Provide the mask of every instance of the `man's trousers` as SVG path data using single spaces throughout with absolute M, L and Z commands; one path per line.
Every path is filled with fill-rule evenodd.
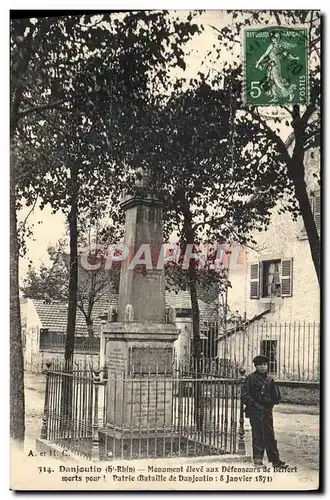
M 254 462 L 261 462 L 263 459 L 265 449 L 269 460 L 269 461 L 275 464 L 279 462 L 279 452 L 277 446 L 277 441 L 275 440 L 273 424 L 273 416 L 272 409 L 258 405 L 250 414 L 250 421 L 252 429 L 253 459 Z

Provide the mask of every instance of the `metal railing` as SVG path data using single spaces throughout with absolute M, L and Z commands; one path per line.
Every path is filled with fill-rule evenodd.
M 82 363 L 69 366 L 57 361 L 53 366 L 48 363 L 46 374 L 46 389 L 44 415 L 41 437 L 88 458 L 97 459 L 128 459 L 231 454 L 245 454 L 244 433 L 244 417 L 240 397 L 242 377 L 222 377 L 215 368 L 211 371 L 200 364 L 193 366 L 174 366 L 170 373 L 160 372 L 155 367 L 147 373 L 119 374 L 107 369 L 94 368 L 91 364 Z
M 66 339 L 66 335 L 53 332 L 42 332 L 40 336 L 40 340 L 39 345 L 40 350 L 49 350 L 53 349 L 61 351 L 64 351 Z M 75 351 L 88 351 L 99 352 L 100 346 L 100 337 L 93 337 L 81 336 L 75 335 Z
M 95 390 L 93 380 L 93 373 L 87 363 L 71 364 L 56 360 L 51 363 L 47 362 L 44 412 L 41 432 L 40 437 L 61 446 L 65 446 L 72 451 L 86 457 L 90 457 L 92 447 L 93 429 L 93 420 L 95 405 Z
M 235 323 L 227 323 L 225 333 L 216 322 L 205 322 L 200 326 L 204 336 L 201 341 L 202 356 L 206 359 L 219 364 L 238 368 L 243 367 L 247 372 L 254 371 L 253 358 L 258 354 L 263 353 L 269 357 L 269 371 L 276 380 L 304 381 L 309 382 L 318 382 L 320 373 L 320 325 L 316 323 L 299 322 L 285 323 L 274 323 L 263 321 L 251 324 L 247 322 Z

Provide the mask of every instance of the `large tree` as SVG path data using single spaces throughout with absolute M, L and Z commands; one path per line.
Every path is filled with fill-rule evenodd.
M 54 212 L 59 210 L 66 216 L 69 235 L 69 261 L 68 302 L 68 316 L 66 340 L 65 359 L 71 361 L 73 354 L 77 303 L 78 305 L 78 271 L 79 265 L 78 258 L 79 214 L 87 209 L 92 220 L 97 216 L 102 206 L 106 205 L 107 197 L 112 195 L 113 203 L 109 208 L 115 205 L 115 199 L 114 188 L 118 192 L 118 182 L 119 178 L 115 163 L 111 161 L 107 141 L 107 135 L 104 130 L 103 123 L 89 115 L 87 111 L 76 104 L 75 111 L 71 110 L 59 117 L 57 112 L 43 113 L 43 119 L 26 130 L 29 134 L 29 145 L 33 154 L 32 160 L 22 156 L 22 160 L 29 174 L 34 171 L 37 176 L 41 162 L 46 174 L 40 183 L 34 183 L 32 176 L 30 184 L 26 182 L 22 191 L 25 198 L 36 196 L 41 200 L 41 207 L 49 203 Z M 93 288 L 97 284 L 93 281 Z M 38 140 L 41 136 L 43 141 Z
M 104 121 L 112 133 L 112 118 L 117 116 L 118 137 L 130 103 L 130 113 L 134 112 L 134 103 L 146 98 L 152 87 L 147 85 L 151 75 L 155 86 L 165 83 L 167 66 L 182 62 L 184 54 L 181 44 L 187 41 L 198 29 L 192 24 L 170 19 L 166 12 L 133 12 L 113 15 L 109 14 L 44 18 L 11 19 L 11 44 L 10 141 L 11 152 L 10 175 L 10 231 L 11 253 L 10 265 L 11 289 L 10 311 L 11 317 L 10 337 L 11 355 L 11 436 L 20 442 L 24 441 L 24 393 L 23 360 L 20 317 L 18 263 L 19 255 L 19 243 L 17 227 L 17 213 L 24 199 L 29 203 L 45 188 L 45 179 L 49 186 L 55 177 L 49 179 L 47 169 L 42 167 L 44 159 L 47 166 L 52 162 L 47 147 L 49 142 L 68 147 L 69 137 L 74 138 L 76 127 L 84 130 L 84 137 L 93 132 L 93 122 L 83 122 L 83 115 L 87 113 L 87 108 L 98 117 L 98 124 Z M 64 177 L 59 178 L 69 189 L 64 195 L 70 198 L 71 247 L 74 255 L 76 235 L 77 190 L 81 165 L 79 142 L 72 141 L 69 147 L 71 162 L 62 159 L 62 165 L 68 166 Z M 67 321 L 73 326 L 76 300 L 72 298 L 71 317 Z M 72 254 L 72 293 L 77 274 Z M 60 162 L 57 155 L 53 155 L 54 164 L 58 166 Z M 34 130 L 41 132 L 41 126 L 49 133 L 38 135 Z M 59 210 L 63 206 L 58 202 L 53 208 Z M 68 130 L 63 130 L 63 123 L 69 124 Z M 31 171 L 27 169 L 27 164 L 35 166 Z M 83 114 L 77 111 L 83 107 Z M 74 116 L 65 119 L 70 113 Z
M 142 156 L 144 168 L 149 172 L 149 191 L 158 193 L 164 203 L 165 235 L 177 234 L 177 241 L 183 250 L 179 264 L 184 264 L 184 253 L 188 247 L 193 253 L 201 245 L 220 244 L 233 239 L 243 244 L 253 243 L 252 230 L 266 228 L 271 216 L 271 209 L 275 206 L 279 192 L 285 194 L 288 190 L 285 168 L 278 166 L 279 153 L 272 150 L 272 141 L 260 131 L 259 124 L 252 123 L 248 128 L 237 112 L 237 104 L 233 94 L 233 79 L 227 79 L 223 90 L 214 91 L 205 80 L 204 75 L 200 75 L 199 79 L 190 82 L 189 88 L 184 92 L 179 84 L 165 104 L 153 107 L 133 121 L 126 143 L 132 157 L 136 154 L 135 162 Z M 193 317 L 193 345 L 194 357 L 198 359 L 200 352 L 198 293 L 197 287 L 199 279 L 198 258 L 192 258 L 184 274 L 190 291 Z M 206 277 L 217 272 L 212 265 L 218 253 L 215 247 L 206 260 Z M 252 143 L 260 162 L 251 164 L 247 151 Z M 262 156 L 264 150 L 268 152 L 267 161 Z M 182 272 L 177 270 L 178 279 L 182 279 Z
M 228 13 L 228 25 L 221 28 L 213 27 L 218 35 L 218 45 L 215 49 L 216 57 L 224 61 L 221 73 L 212 78 L 214 85 L 218 85 L 226 76 L 235 74 L 235 83 L 233 90 L 237 104 L 241 112 L 241 118 L 246 128 L 258 126 L 261 134 L 268 139 L 274 149 L 279 153 L 278 160 L 279 165 L 284 165 L 293 196 L 285 199 L 287 210 L 291 211 L 294 218 L 301 214 L 306 231 L 317 278 L 320 283 L 320 241 L 307 189 L 305 159 L 306 150 L 314 146 L 318 147 L 320 142 L 320 128 L 321 124 L 320 111 L 321 87 L 321 33 L 320 12 L 311 10 L 296 10 L 292 11 L 232 11 Z M 308 105 L 295 104 L 286 106 L 280 106 L 282 114 L 273 116 L 265 108 L 253 106 L 245 106 L 242 100 L 242 88 L 243 82 L 241 53 L 242 31 L 244 27 L 269 25 L 288 26 L 305 26 L 308 30 L 308 61 L 310 96 Z M 251 163 L 259 160 L 254 150 L 250 150 L 250 159 Z M 283 136 L 283 125 L 287 126 L 289 141 Z M 268 150 L 262 150 L 261 154 L 268 158 Z M 231 54 L 235 57 L 226 58 L 225 54 Z

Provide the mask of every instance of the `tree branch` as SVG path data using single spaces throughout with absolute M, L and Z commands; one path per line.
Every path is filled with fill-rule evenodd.
M 274 11 L 274 15 L 276 20 L 279 26 L 280 24 L 281 26 L 281 21 L 279 15 L 277 11 Z
M 317 44 L 318 44 L 321 39 L 320 35 L 318 38 L 313 38 L 315 39 L 311 42 L 310 43 L 310 48 Z
M 301 119 L 304 125 L 306 125 L 310 117 L 316 109 L 314 105 L 310 104 L 311 105 L 308 105 L 306 110 L 302 116 Z
M 218 223 L 220 224 L 224 222 L 225 218 L 225 216 L 224 216 L 217 218 L 218 217 L 211 218 L 213 219 L 204 220 L 195 224 L 192 226 L 192 230 L 195 232 L 198 227 L 204 225 Z
M 36 197 L 32 207 L 30 210 L 22 223 L 22 227 L 24 228 L 27 220 L 28 218 L 34 210 L 38 199 L 39 194 L 37 191 L 36 196 Z
M 272 130 L 266 122 L 266 121 L 261 118 L 259 114 L 252 110 L 253 109 L 246 108 L 245 111 L 251 114 L 251 116 L 261 124 L 264 128 L 271 139 L 275 142 L 279 149 L 279 151 L 282 155 L 284 159 L 284 160 L 287 164 L 291 159 L 286 147 L 284 143 L 280 137 Z
M 284 109 L 292 116 L 292 112 L 288 107 L 284 106 L 281 107 Z
M 210 25 L 208 25 L 216 31 L 221 35 L 223 36 L 223 35 L 219 29 L 214 26 Z M 239 40 L 237 40 L 233 38 L 231 41 L 232 43 L 236 43 L 240 44 L 242 42 Z
M 25 141 L 29 143 L 30 145 L 34 150 L 35 154 L 38 156 L 44 157 L 46 161 L 45 164 L 46 166 L 49 161 L 52 161 L 54 165 L 55 164 L 60 162 L 58 158 L 54 158 L 51 154 L 43 152 L 39 146 L 39 148 L 34 145 L 30 138 L 26 135 L 25 136 Z M 26 175 L 26 172 L 22 173 L 24 174 L 18 175 L 16 176 L 16 180 L 18 181 Z M 26 149 L 27 153 L 28 152 L 30 150 Z
M 22 52 L 19 51 L 19 56 L 21 60 L 19 64 L 18 71 L 20 82 L 14 90 L 13 94 L 14 96 L 10 106 L 10 137 L 11 139 L 16 131 L 20 113 L 19 114 L 19 109 L 22 101 L 23 91 L 24 90 L 22 81 L 25 75 L 31 59 L 32 49 L 32 37 L 34 33 L 34 28 L 33 30 L 31 27 L 26 39 L 26 46 L 27 50 L 25 52 L 24 57 L 22 57 Z
M 318 134 L 320 134 L 320 130 L 314 130 L 314 131 L 310 133 L 305 135 L 305 142 L 307 141 Z
M 28 115 L 29 114 L 41 111 L 50 109 L 54 109 L 55 107 L 65 103 L 68 102 L 68 99 L 62 99 L 51 103 L 45 104 L 43 105 L 35 106 L 31 108 L 26 109 L 18 113 L 18 119 Z

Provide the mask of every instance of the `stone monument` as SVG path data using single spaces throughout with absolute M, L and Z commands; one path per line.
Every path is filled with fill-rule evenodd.
M 176 314 L 169 314 L 165 317 L 164 269 L 156 269 L 163 239 L 162 218 L 162 204 L 148 193 L 144 182 L 138 193 L 122 200 L 122 206 L 126 214 L 124 243 L 131 253 L 122 263 L 120 279 L 118 312 L 109 318 L 103 327 L 101 359 L 105 361 L 107 376 L 105 425 L 100 431 L 100 444 L 105 441 L 105 457 L 114 456 L 128 457 L 138 446 L 143 456 L 143 447 L 156 446 L 160 438 L 163 444 L 171 431 L 172 407 L 172 390 L 171 379 L 173 367 L 174 341 L 178 338 L 179 332 L 174 323 Z M 143 264 L 133 265 L 132 259 L 139 254 L 143 262 L 143 252 L 150 252 L 152 266 Z

